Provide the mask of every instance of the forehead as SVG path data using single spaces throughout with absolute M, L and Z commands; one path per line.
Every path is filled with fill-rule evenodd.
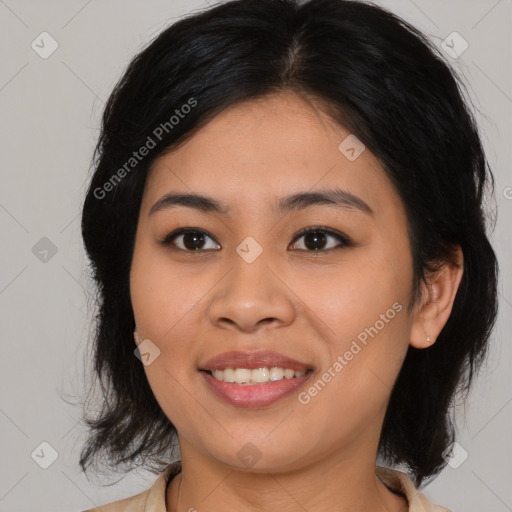
M 319 104 L 304 96 L 291 92 L 284 92 L 230 106 L 215 117 L 178 148 L 157 159 L 154 163 L 148 177 L 145 193 L 146 209 L 150 207 L 161 195 L 169 191 L 194 192 L 212 196 L 229 205 L 232 210 L 258 208 L 262 205 L 274 203 L 279 197 L 300 191 L 338 187 L 360 196 L 375 209 L 388 207 L 399 199 L 377 159 L 366 149 L 354 160 L 350 161 L 338 147 L 351 134 L 325 114 Z

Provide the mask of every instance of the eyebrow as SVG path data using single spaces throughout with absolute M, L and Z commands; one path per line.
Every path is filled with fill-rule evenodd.
M 340 208 L 346 210 L 357 210 L 368 215 L 373 216 L 374 212 L 368 204 L 361 198 L 347 191 L 337 188 L 335 189 L 319 190 L 311 192 L 299 192 L 279 199 L 273 208 L 276 213 L 282 214 L 318 205 L 328 205 Z M 179 206 L 193 208 L 206 213 L 216 213 L 229 216 L 229 207 L 221 202 L 211 197 L 199 194 L 187 193 L 173 193 L 171 192 L 160 198 L 151 208 L 148 215 L 149 216 L 159 211 L 170 209 Z

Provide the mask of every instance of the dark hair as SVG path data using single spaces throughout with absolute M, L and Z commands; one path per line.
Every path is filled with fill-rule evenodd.
M 134 58 L 106 104 L 94 160 L 95 170 L 83 205 L 82 234 L 98 290 L 98 311 L 94 347 L 94 368 L 105 396 L 100 413 L 85 420 L 90 431 L 79 461 L 84 472 L 102 454 L 108 466 L 137 465 L 158 473 L 172 460 L 171 447 L 176 440 L 176 430 L 159 406 L 148 383 L 142 364 L 134 355 L 134 317 L 130 298 L 129 274 L 139 211 L 147 173 L 155 159 L 188 139 L 208 121 L 228 106 L 288 89 L 320 102 L 326 113 L 360 139 L 379 160 L 400 195 L 406 209 L 414 266 L 414 282 L 410 304 L 416 302 L 427 275 L 450 257 L 455 246 L 460 245 L 464 256 L 463 277 L 449 318 L 434 345 L 421 351 L 410 346 L 390 399 L 381 434 L 379 454 L 392 465 L 407 465 L 417 486 L 427 477 L 437 475 L 446 464 L 441 454 L 455 438 L 451 407 L 457 392 L 468 391 L 474 375 L 483 362 L 497 313 L 497 261 L 486 234 L 483 193 L 494 191 L 494 179 L 485 158 L 476 123 L 464 97 L 465 90 L 461 80 L 426 37 L 398 17 L 375 5 L 345 0 L 232 0 L 184 18 L 165 30 Z M 143 146 L 152 147 L 144 158 L 129 160 Z

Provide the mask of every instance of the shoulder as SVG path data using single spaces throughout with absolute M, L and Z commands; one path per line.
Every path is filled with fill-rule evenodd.
M 144 512 L 146 507 L 147 500 L 151 489 L 145 491 L 136 495 L 90 509 L 82 512 Z
M 130 497 L 126 498 L 83 511 L 84 512 L 161 512 L 166 510 L 166 490 L 168 482 L 178 474 L 181 470 L 181 461 L 175 461 L 168 466 L 158 477 L 151 487 L 145 491 Z
M 431 503 L 424 494 L 417 490 L 409 477 L 401 471 L 377 466 L 376 473 L 379 479 L 391 490 L 405 497 L 409 504 L 409 512 L 452 512 L 448 509 Z

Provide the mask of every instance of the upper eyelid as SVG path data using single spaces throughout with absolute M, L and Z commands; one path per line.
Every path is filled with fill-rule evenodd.
M 201 228 L 197 228 L 191 227 L 192 228 L 185 227 L 187 228 L 179 228 L 168 233 L 160 242 L 163 245 L 171 244 L 171 241 L 179 236 L 184 235 L 190 233 L 200 233 L 205 235 L 212 239 L 215 243 L 220 244 L 213 235 Z M 190 252 L 195 252 L 193 251 L 187 251 Z

